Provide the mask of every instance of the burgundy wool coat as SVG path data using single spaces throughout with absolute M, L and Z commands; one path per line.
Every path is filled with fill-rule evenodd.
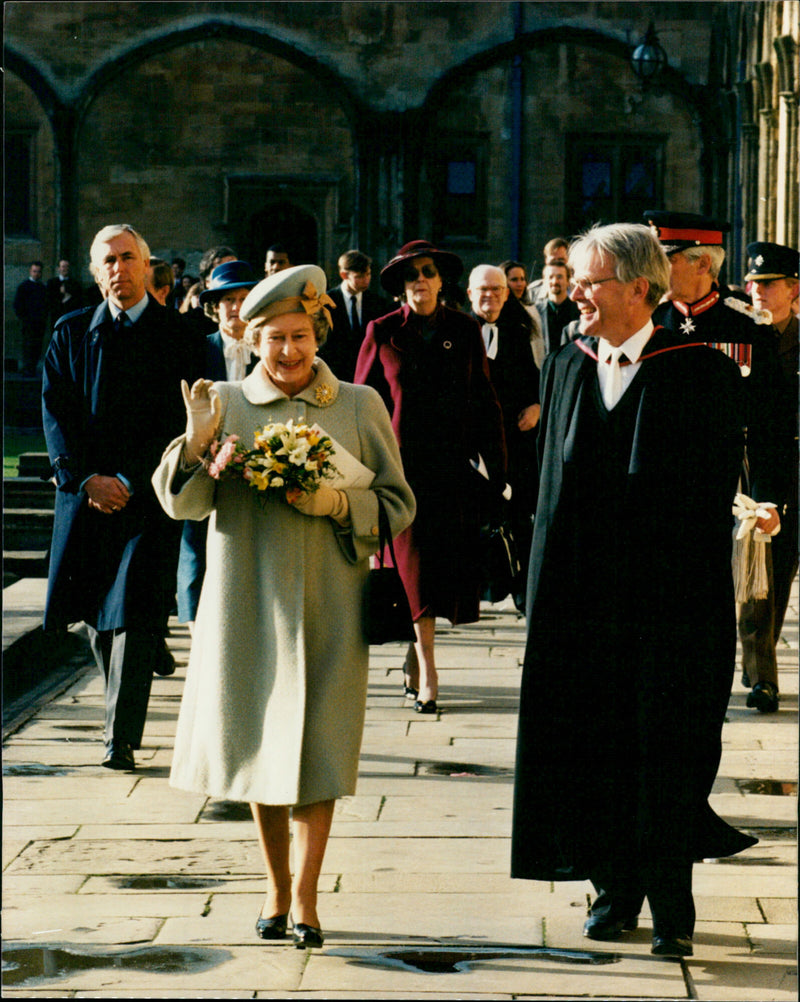
M 479 532 L 484 491 L 502 491 L 505 484 L 506 457 L 501 409 L 489 377 L 488 365 L 480 329 L 472 317 L 440 305 L 427 328 L 407 304 L 368 325 L 356 367 L 355 382 L 373 386 L 381 395 L 389 411 L 400 448 L 405 474 L 418 503 L 415 521 L 394 542 L 395 556 L 415 621 L 423 616 L 445 617 L 454 624 L 475 622 L 479 617 L 480 585 Z M 481 455 L 490 479 L 480 476 L 471 463 Z

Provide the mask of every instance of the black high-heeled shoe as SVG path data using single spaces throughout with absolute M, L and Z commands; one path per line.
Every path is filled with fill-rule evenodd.
M 268 918 L 259 917 L 256 922 L 255 929 L 258 936 L 264 940 L 277 940 L 285 938 L 287 933 L 288 913 Z
M 324 937 L 321 929 L 304 923 L 294 923 L 292 933 L 294 945 L 297 949 L 314 948 L 322 948 L 324 941 Z
M 436 714 L 438 711 L 436 700 L 431 699 L 426 701 L 417 700 L 414 705 L 415 711 L 422 714 Z
M 411 700 L 416 700 L 418 696 L 418 689 L 411 686 L 404 682 L 404 695 L 406 699 Z

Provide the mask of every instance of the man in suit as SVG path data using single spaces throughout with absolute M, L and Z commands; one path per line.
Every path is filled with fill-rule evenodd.
M 539 314 L 544 341 L 545 353 L 549 354 L 570 339 L 564 329 L 578 318 L 578 308 L 569 296 L 569 285 L 570 275 L 567 263 L 555 259 L 547 262 L 542 273 L 542 295 L 534 302 Z
M 754 307 L 760 311 L 769 311 L 777 347 L 782 383 L 773 387 L 773 392 L 782 399 L 781 422 L 785 427 L 778 464 L 783 475 L 781 487 L 774 498 L 781 522 L 781 532 L 772 538 L 765 552 L 769 589 L 766 598 L 749 600 L 741 604 L 739 611 L 739 634 L 742 646 L 743 682 L 752 688 L 747 704 L 763 713 L 778 710 L 779 694 L 776 645 L 781 633 L 791 587 L 798 568 L 798 345 L 798 319 L 791 308 L 798 295 L 798 250 L 769 242 L 753 242 L 747 248 L 749 267 L 745 277 Z
M 505 273 L 502 268 L 481 264 L 470 272 L 467 292 L 473 315 L 481 327 L 486 349 L 491 381 L 502 409 L 508 459 L 507 474 L 511 495 L 508 501 L 508 512 L 520 566 L 520 579 L 515 585 L 513 597 L 518 610 L 525 611 L 525 585 L 538 483 L 536 449 L 536 429 L 539 418 L 539 373 L 530 350 L 530 327 L 527 313 L 517 299 L 510 294 Z M 500 506 L 500 498 L 495 498 L 495 506 Z
M 569 242 L 563 237 L 554 237 L 546 243 L 543 250 L 543 259 L 545 265 L 552 263 L 567 263 L 569 248 Z M 543 277 L 530 282 L 527 288 L 529 300 L 534 303 L 547 297 L 547 286 Z
M 47 292 L 48 314 L 50 325 L 54 326 L 61 316 L 79 309 L 83 306 L 83 290 L 81 284 L 70 275 L 70 261 L 63 259 L 58 262 L 57 275 L 47 281 Z
M 268 248 L 265 258 L 264 271 L 267 277 L 280 271 L 287 269 L 292 266 L 292 263 L 287 248 L 280 244 L 274 244 Z
M 46 354 L 43 378 L 43 424 L 57 492 L 44 627 L 55 630 L 80 621 L 87 624 L 95 657 L 105 679 L 105 768 L 134 770 L 134 750 L 140 747 L 153 673 L 166 674 L 164 636 L 173 600 L 180 527 L 164 514 L 149 481 L 168 442 L 181 432 L 184 419 L 180 379 L 193 376 L 176 313 L 163 308 L 145 291 L 150 254 L 146 243 L 131 226 L 110 225 L 97 232 L 91 248 L 91 269 L 105 298 L 101 304 L 60 319 Z
M 730 855 L 756 842 L 726 824 L 707 803 L 721 757 L 721 732 L 730 692 L 736 639 L 731 557 L 731 511 L 743 449 L 736 366 L 719 352 L 654 327 L 651 315 L 669 284 L 669 263 L 655 236 L 642 224 L 594 226 L 569 251 L 574 273 L 572 297 L 580 309 L 581 337 L 546 357 L 541 374 L 540 484 L 529 575 L 527 641 L 522 678 L 512 837 L 512 877 L 543 880 L 591 880 L 597 892 L 583 934 L 594 940 L 613 940 L 636 928 L 645 896 L 652 918 L 652 953 L 676 957 L 691 955 L 695 915 L 691 882 L 694 859 Z
M 370 291 L 371 273 L 371 259 L 359 250 L 351 249 L 340 256 L 338 263 L 341 284 L 331 289 L 329 294 L 335 305 L 332 315 L 332 328 L 325 343 L 318 352 L 339 379 L 349 383 L 353 381 L 358 354 L 368 323 L 388 313 L 391 308 L 384 298 Z
M 44 264 L 40 261 L 32 261 L 29 267 L 29 276 L 17 288 L 13 303 L 14 310 L 21 323 L 22 333 L 23 375 L 35 377 L 46 329 L 47 315 L 47 290 L 42 278 Z

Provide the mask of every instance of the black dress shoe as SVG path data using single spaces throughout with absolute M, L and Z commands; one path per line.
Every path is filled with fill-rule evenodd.
M 615 920 L 610 920 L 606 917 L 591 916 L 584 925 L 583 932 L 584 936 L 596 940 L 616 940 L 624 931 L 634 931 L 638 926 L 638 916 L 630 916 Z
M 693 956 L 693 947 L 691 937 L 677 936 L 666 937 L 658 936 L 653 936 L 651 953 L 658 956 L 677 957 Z
M 779 694 L 776 686 L 769 682 L 758 682 L 747 696 L 746 705 L 750 708 L 756 708 L 762 713 L 772 713 L 777 712 L 779 701 Z
M 260 916 L 257 920 L 255 927 L 256 932 L 259 937 L 264 940 L 277 940 L 285 938 L 287 931 L 287 926 L 288 914 L 284 914 L 268 918 L 264 918 Z
M 155 674 L 163 677 L 167 677 L 173 675 L 176 669 L 176 663 L 174 657 L 165 644 L 162 650 L 158 652 L 156 663 L 153 670 Z
M 304 923 L 297 923 L 293 925 L 292 935 L 294 944 L 297 949 L 314 948 L 322 948 L 324 940 L 323 934 L 321 929 Z
M 132 746 L 128 743 L 120 740 L 113 739 L 106 746 L 106 752 L 101 765 L 110 769 L 124 771 L 132 771 L 136 769 Z
M 437 706 L 436 701 L 432 699 L 424 702 L 417 699 L 414 705 L 414 708 L 416 712 L 424 714 L 437 714 Z

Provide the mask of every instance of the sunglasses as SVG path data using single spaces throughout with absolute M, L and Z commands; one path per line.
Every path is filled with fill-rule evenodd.
M 429 279 L 434 278 L 439 274 L 434 264 L 425 264 L 420 270 L 411 265 L 406 266 L 403 271 L 403 278 L 406 283 L 416 281 L 421 276 Z

